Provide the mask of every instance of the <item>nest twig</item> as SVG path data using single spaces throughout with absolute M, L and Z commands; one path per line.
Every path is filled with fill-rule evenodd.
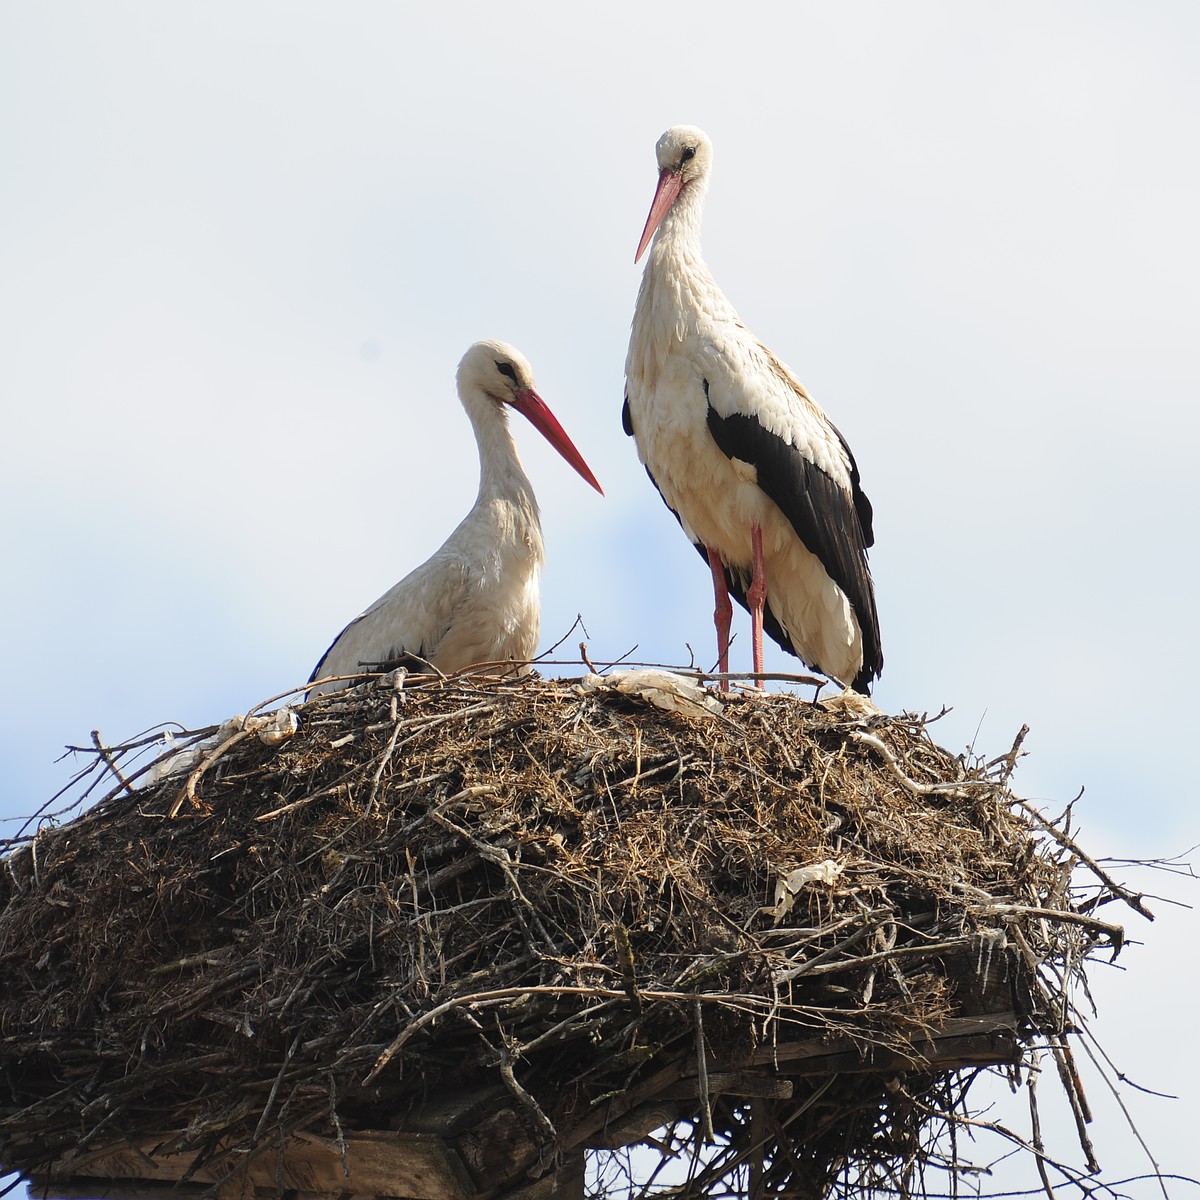
M 257 1146 L 306 1129 L 339 1142 L 352 1130 L 392 1127 L 446 1089 L 502 1083 L 542 1155 L 640 1142 L 675 1149 L 699 1135 L 717 1146 L 681 1190 L 689 1198 L 723 1194 L 738 1175 L 758 1193 L 863 1195 L 869 1187 L 918 1196 L 928 1170 L 962 1165 L 945 1148 L 980 1062 L 1008 1061 L 1016 1079 L 1038 1046 L 1049 1050 L 1083 1130 L 1085 1106 L 1066 1035 L 1083 1020 L 1070 999 L 1092 956 L 1120 950 L 1121 927 L 1093 915 L 1107 898 L 1146 907 L 1081 853 L 1064 822 L 1046 819 L 1007 790 L 1020 747 L 988 763 L 968 763 L 936 746 L 921 719 L 777 694 L 729 700 L 718 715 L 687 717 L 575 682 L 461 677 L 357 689 L 298 704 L 299 732 L 266 745 L 245 722 L 174 743 L 174 772 L 129 769 L 146 742 L 90 750 L 118 784 L 79 818 L 10 839 L 0 882 L 0 1082 L 0 1163 L 31 1176 L 106 1139 L 172 1130 L 202 1163 L 233 1145 Z

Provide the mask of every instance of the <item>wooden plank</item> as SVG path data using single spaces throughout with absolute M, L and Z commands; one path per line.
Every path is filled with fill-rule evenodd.
M 760 1097 L 779 1099 L 790 1099 L 793 1093 L 793 1084 L 790 1079 L 782 1078 L 775 1074 L 715 1071 L 708 1074 L 708 1091 L 710 1096 L 728 1095 L 741 1098 Z M 695 1074 L 689 1073 L 686 1078 L 659 1093 L 660 1098 L 695 1098 L 699 1096 L 699 1082 Z
M 537 1180 L 506 1194 L 502 1200 L 584 1200 L 585 1159 L 583 1153 L 575 1153 L 566 1156 L 560 1166 Z
M 114 1180 L 83 1177 L 67 1182 L 51 1177 L 36 1175 L 29 1180 L 29 1194 L 32 1200 L 103 1200 L 108 1197 L 124 1200 L 196 1200 L 213 1197 L 213 1185 L 201 1183 L 177 1183 L 144 1179 L 134 1180 Z M 236 1182 L 216 1189 L 217 1200 L 278 1200 L 278 1193 L 273 1186 L 269 1191 L 248 1186 L 242 1188 Z M 341 1192 L 321 1194 L 326 1200 L 349 1200 L 354 1193 Z M 289 1193 L 288 1200 L 300 1200 L 301 1193 Z M 360 1200 L 376 1200 L 364 1197 Z
M 434 1134 L 443 1137 L 454 1137 L 477 1125 L 501 1109 L 512 1105 L 513 1101 L 511 1092 L 499 1082 L 477 1085 L 462 1085 L 437 1091 L 423 1099 L 420 1105 L 391 1124 L 410 1133 Z
M 787 1078 L 838 1073 L 874 1073 L 952 1069 L 960 1066 L 997 1064 L 1014 1061 L 1020 1049 L 1016 1034 L 1017 1017 L 1009 1011 L 984 1016 L 948 1019 L 926 1039 L 915 1039 L 911 1054 L 874 1049 L 866 1056 L 855 1043 L 845 1039 L 796 1042 L 760 1047 L 737 1066 L 769 1068 L 765 1075 L 721 1070 L 727 1064 L 710 1064 L 709 1091 L 744 1096 L 759 1095 L 781 1097 L 790 1086 Z M 583 1119 L 562 1137 L 563 1145 L 614 1148 L 641 1140 L 645 1134 L 680 1113 L 684 1102 L 695 1098 L 697 1090 L 695 1058 L 667 1066 L 626 1093 Z
M 1019 1053 L 1019 1043 L 1013 1034 L 998 1032 L 941 1039 L 931 1042 L 914 1044 L 912 1053 L 895 1051 L 889 1052 L 876 1047 L 866 1060 L 857 1049 L 795 1061 L 786 1067 L 787 1074 L 799 1076 L 822 1076 L 834 1073 L 845 1074 L 940 1071 L 980 1065 L 997 1065 L 1014 1061 Z
M 695 1098 L 695 1089 L 693 1085 L 687 1106 L 679 1100 L 663 1100 L 650 1102 L 635 1109 L 591 1135 L 586 1144 L 588 1149 L 617 1149 L 640 1142 L 653 1131 L 671 1123 L 693 1109 Z
M 290 1182 L 287 1186 L 310 1191 L 352 1191 L 379 1196 L 401 1196 L 417 1200 L 455 1200 L 469 1196 L 475 1189 L 458 1155 L 447 1147 L 441 1138 L 418 1134 L 379 1132 L 360 1132 L 347 1136 L 347 1176 L 338 1143 L 303 1134 L 291 1138 L 284 1156 L 284 1172 L 297 1180 L 302 1174 L 312 1182 Z M 269 1155 L 258 1172 L 251 1163 L 251 1177 L 258 1186 L 275 1186 L 275 1155 Z
M 34 1175 L 28 1182 L 29 1196 L 35 1200 L 103 1200 L 108 1196 L 134 1197 L 138 1200 L 189 1200 L 211 1191 L 211 1185 L 183 1185 L 142 1181 L 133 1182 L 84 1179 L 70 1183 L 44 1176 Z
M 908 1069 L 956 1066 L 956 1053 L 969 1053 L 960 1065 L 975 1065 L 980 1061 L 975 1055 L 986 1050 L 988 1039 L 995 1039 L 995 1052 L 1003 1057 L 984 1061 L 1008 1061 L 1016 1044 L 1017 1016 L 1010 1011 L 985 1016 L 948 1019 L 926 1037 L 913 1039 L 914 1057 L 872 1046 L 863 1054 L 857 1044 L 847 1039 L 814 1039 L 760 1047 L 748 1056 L 747 1065 L 777 1066 L 780 1074 L 810 1074 L 829 1069 L 871 1072 L 892 1068 L 899 1062 L 909 1063 Z M 694 1064 L 685 1068 L 685 1074 L 695 1075 Z
M 81 1188 L 83 1180 L 176 1182 L 188 1175 L 188 1182 L 212 1185 L 236 1170 L 230 1195 L 247 1188 L 275 1194 L 278 1186 L 291 1191 L 337 1195 L 347 1193 L 370 1196 L 396 1196 L 416 1200 L 465 1200 L 476 1190 L 457 1153 L 440 1138 L 427 1135 L 386 1132 L 358 1132 L 347 1136 L 345 1164 L 338 1143 L 303 1133 L 289 1137 L 281 1156 L 278 1148 L 268 1148 L 252 1156 L 243 1149 L 227 1149 L 215 1160 L 189 1173 L 196 1156 L 194 1152 L 171 1149 L 175 1137 L 145 1138 L 135 1145 L 115 1144 L 57 1162 L 38 1180 L 48 1196 L 63 1195 Z
M 473 1128 L 456 1138 L 451 1143 L 471 1173 L 481 1191 L 491 1190 L 499 1184 L 517 1177 L 540 1156 L 541 1148 L 530 1138 L 525 1125 L 512 1108 L 507 1106 L 499 1108 Z
M 679 1060 L 668 1064 L 621 1094 L 598 1106 L 563 1134 L 560 1130 L 560 1144 L 564 1150 L 569 1150 L 589 1143 L 592 1138 L 644 1104 L 655 1099 L 665 1089 L 677 1081 L 682 1076 L 682 1065 Z
M 519 1178 L 540 1153 L 520 1118 L 493 1088 L 441 1103 L 426 1117 L 426 1128 L 460 1129 L 467 1119 L 474 1123 L 450 1141 L 432 1133 L 371 1131 L 349 1134 L 344 1158 L 337 1142 L 307 1134 L 293 1134 L 282 1148 L 265 1148 L 257 1153 L 226 1146 L 194 1172 L 195 1152 L 177 1149 L 181 1134 L 145 1135 L 135 1143 L 115 1143 L 60 1160 L 33 1181 L 35 1195 L 54 1200 L 82 1200 L 107 1193 L 136 1194 L 143 1200 L 161 1200 L 166 1189 L 155 1185 L 187 1182 L 175 1197 L 219 1183 L 221 1200 L 257 1200 L 276 1195 L 278 1186 L 297 1195 L 295 1200 L 338 1200 L 401 1196 L 409 1200 L 466 1200 L 480 1193 L 495 1193 Z M 710 1093 L 781 1096 L 789 1086 L 786 1078 L 841 1073 L 939 1070 L 1012 1061 L 1020 1051 L 1015 1013 L 1002 1012 L 949 1020 L 904 1050 L 862 1049 L 850 1040 L 808 1040 L 761 1047 L 736 1066 L 759 1067 L 761 1072 L 720 1070 L 725 1064 L 713 1063 L 709 1078 Z M 562 1149 L 631 1143 L 695 1098 L 695 1064 L 683 1060 L 667 1065 L 623 1095 L 587 1115 L 562 1137 Z M 554 1200 L 577 1193 L 576 1177 L 565 1168 L 529 1186 L 521 1200 Z

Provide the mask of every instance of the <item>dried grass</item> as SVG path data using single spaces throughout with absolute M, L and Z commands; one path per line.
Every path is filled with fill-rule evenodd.
M 1065 821 L 1047 822 L 1008 790 L 1019 747 L 991 762 L 967 762 L 936 746 L 919 716 L 890 717 L 783 693 L 731 700 L 718 718 L 688 718 L 572 682 L 467 677 L 368 687 L 300 703 L 298 735 L 272 747 L 241 726 L 225 731 L 189 771 L 139 786 L 132 768 L 147 742 L 94 750 L 96 773 L 126 780 L 70 824 L 47 823 L 8 842 L 0 885 L 0 1162 L 29 1175 L 88 1145 L 174 1129 L 202 1162 L 219 1145 L 268 1144 L 297 1129 L 337 1138 L 352 1129 L 402 1127 L 430 1095 L 502 1081 L 534 1139 L 548 1152 L 640 1141 L 654 1125 L 672 1147 L 709 1136 L 716 1146 L 681 1195 L 753 1190 L 808 1195 L 922 1194 L 927 1171 L 958 1162 L 946 1143 L 980 1063 L 1008 1058 L 1017 1081 L 1034 1047 L 1049 1048 L 1084 1127 L 1065 1034 L 1081 1020 L 1072 1002 L 1090 956 L 1120 948 L 1121 930 L 1094 915 L 1112 897 L 1141 906 L 1071 842 Z M 779 919 L 771 911 L 781 878 L 828 860 Z

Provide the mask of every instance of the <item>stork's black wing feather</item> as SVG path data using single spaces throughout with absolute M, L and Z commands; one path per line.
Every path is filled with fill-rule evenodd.
M 870 548 L 874 545 L 873 522 L 873 506 L 861 487 L 860 474 L 854 456 L 846 440 L 837 428 L 830 423 L 830 427 L 837 437 L 846 455 L 849 464 L 851 489 L 854 506 L 862 533 L 863 548 Z
M 724 418 L 710 404 L 706 420 L 714 441 L 724 454 L 750 464 L 756 469 L 758 486 L 781 509 L 805 547 L 819 559 L 829 576 L 844 592 L 858 621 L 863 641 L 863 666 L 852 685 L 863 692 L 883 666 L 877 611 L 866 551 L 873 541 L 871 504 L 860 487 L 857 467 L 846 446 L 850 467 L 851 494 L 798 450 L 751 416 L 736 412 Z

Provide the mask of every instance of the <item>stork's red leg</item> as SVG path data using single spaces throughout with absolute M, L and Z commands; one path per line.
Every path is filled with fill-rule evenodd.
M 765 569 L 763 556 L 761 527 L 756 523 L 752 525 L 752 578 L 750 587 L 747 592 L 747 602 L 752 618 L 752 652 L 754 673 L 760 677 L 763 672 L 763 619 L 766 591 Z M 760 679 L 757 686 L 763 687 Z
M 724 567 L 719 554 L 711 548 L 705 547 L 712 574 L 715 600 L 714 619 L 717 633 L 718 653 L 718 670 L 722 673 L 727 673 L 729 669 L 729 648 L 732 607 L 725 576 Z M 721 679 L 720 684 L 721 691 L 728 691 L 730 686 L 728 679 Z

